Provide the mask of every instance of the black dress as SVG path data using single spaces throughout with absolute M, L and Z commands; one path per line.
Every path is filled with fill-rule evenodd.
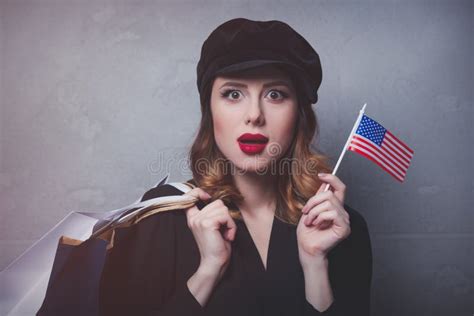
M 266 271 L 256 247 L 243 220 L 235 220 L 238 226 L 235 239 L 232 243 L 231 261 L 224 275 L 214 289 L 206 305 L 202 307 L 189 290 L 186 282 L 196 271 L 200 262 L 200 254 L 191 231 L 188 227 L 184 210 L 167 211 L 153 215 L 130 227 L 117 229 L 113 247 L 108 257 L 103 271 L 100 288 L 100 315 L 214 315 L 224 316 L 283 315 L 287 316 L 310 315 L 370 315 L 370 292 L 372 273 L 372 255 L 370 238 L 366 222 L 360 213 L 345 204 L 351 223 L 351 234 L 332 249 L 328 256 L 330 282 L 333 290 L 334 302 L 326 311 L 320 312 L 305 299 L 304 276 L 299 260 L 295 226 L 281 221 L 274 216 L 269 246 Z M 143 200 L 160 196 L 184 194 L 173 186 L 166 184 L 150 190 L 144 195 Z

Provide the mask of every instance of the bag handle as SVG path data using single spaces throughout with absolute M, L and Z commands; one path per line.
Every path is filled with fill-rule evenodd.
M 93 233 L 89 238 L 98 238 L 108 241 L 107 249 L 113 248 L 114 233 L 116 228 L 128 227 L 136 224 L 146 218 L 160 212 L 182 209 L 186 209 L 195 205 L 200 200 L 196 197 L 179 195 L 175 195 L 171 196 L 165 196 L 147 200 L 144 206 L 142 202 L 139 208 L 131 212 L 108 223 Z M 187 180 L 186 182 L 179 182 L 165 183 L 172 186 L 185 194 L 197 186 Z

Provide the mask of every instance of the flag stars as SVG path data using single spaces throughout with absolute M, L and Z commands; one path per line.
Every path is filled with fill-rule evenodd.
M 355 133 L 365 137 L 380 146 L 383 140 L 386 130 L 386 129 L 375 121 L 364 115 L 363 116 L 359 125 Z

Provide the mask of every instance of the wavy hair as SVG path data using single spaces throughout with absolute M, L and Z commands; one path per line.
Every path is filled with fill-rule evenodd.
M 277 196 L 275 216 L 286 223 L 296 225 L 301 217 L 301 210 L 309 198 L 315 194 L 322 183 L 317 176 L 318 171 L 329 173 L 333 170 L 329 166 L 329 157 L 315 149 L 311 149 L 313 138 L 319 137 L 319 127 L 316 116 L 311 105 L 299 88 L 300 85 L 296 84 L 298 107 L 298 113 L 296 125 L 296 132 L 289 148 L 277 161 L 277 169 L 279 173 L 277 177 Z M 228 208 L 233 219 L 243 220 L 237 205 L 243 201 L 243 197 L 234 183 L 232 174 L 228 173 L 232 166 L 219 149 L 214 138 L 214 130 L 210 105 L 210 98 L 213 79 L 209 83 L 200 97 L 202 115 L 199 129 L 189 152 L 190 166 L 193 176 L 194 183 L 212 196 L 211 202 L 220 198 Z M 289 74 L 294 83 L 298 83 L 298 78 Z

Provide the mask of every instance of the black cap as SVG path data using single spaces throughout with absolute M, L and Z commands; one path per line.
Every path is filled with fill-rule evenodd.
M 318 99 L 317 91 L 322 81 L 322 70 L 319 55 L 303 37 L 287 24 L 278 20 L 262 21 L 255 21 L 243 18 L 236 18 L 223 23 L 214 30 L 204 42 L 201 51 L 201 56 L 197 66 L 197 84 L 199 92 L 202 96 L 216 75 L 234 72 L 268 64 L 278 65 L 290 71 L 297 80 L 297 84 L 302 86 L 301 90 L 305 92 L 307 99 L 312 103 L 316 103 Z

